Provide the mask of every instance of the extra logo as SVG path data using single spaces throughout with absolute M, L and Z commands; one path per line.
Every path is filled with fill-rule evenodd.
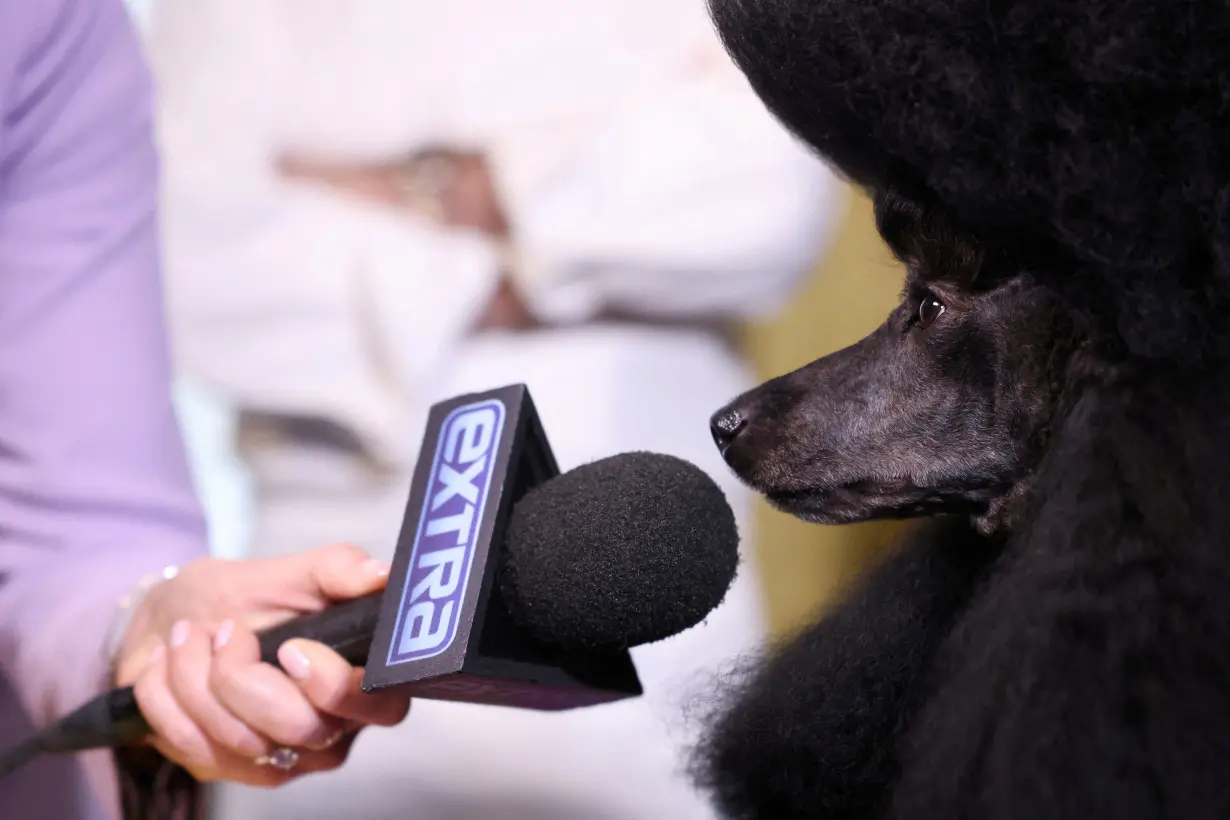
M 447 650 L 455 639 L 477 545 L 478 531 L 488 499 L 495 459 L 506 415 L 502 402 L 492 399 L 456 408 L 448 415 L 440 429 L 428 489 L 424 499 L 387 664 L 392 665 L 433 657 Z

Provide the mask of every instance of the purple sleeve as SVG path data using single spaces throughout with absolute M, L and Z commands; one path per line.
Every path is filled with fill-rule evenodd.
M 121 0 L 19 0 L 0 4 L 0 670 L 36 724 L 49 721 L 96 695 L 107 683 L 105 641 L 118 598 L 143 574 L 200 557 L 207 551 L 204 526 L 191 483 L 171 400 L 167 344 L 164 335 L 157 238 L 157 159 L 151 129 L 151 88 L 140 50 Z M 115 806 L 115 788 L 107 754 L 84 756 L 95 798 Z M 0 746 L 13 741 L 0 726 Z

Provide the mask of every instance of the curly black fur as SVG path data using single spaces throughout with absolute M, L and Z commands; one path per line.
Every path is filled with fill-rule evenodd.
M 999 565 L 940 648 L 921 712 L 899 746 L 902 771 L 888 816 L 905 820 L 950 820 L 954 818 L 1126 820 L 1169 818 L 1196 820 L 1230 817 L 1230 786 L 1224 768 L 1230 749 L 1230 532 L 1230 501 L 1224 469 L 1230 438 L 1225 368 L 1202 373 L 1132 375 L 1089 390 L 1068 415 L 1039 474 L 1036 505 L 1028 523 L 1013 537 Z
M 1230 371 L 1218 368 L 1204 371 L 1125 373 L 1084 389 L 1059 426 L 1034 477 L 1024 519 L 1010 534 L 988 538 L 960 528 L 928 530 L 856 591 L 844 605 L 780 650 L 735 692 L 701 748 L 700 773 L 725 816 L 737 820 L 1157 820 L 1230 818 L 1230 781 L 1224 771 L 1230 750 L 1230 486 L 1224 475 L 1225 454 L 1230 451 Z
M 728 816 L 739 820 L 1212 820 L 1230 813 L 1230 476 L 1230 251 L 1230 1 L 1215 0 L 711 0 L 717 24 L 733 56 L 772 111 L 852 180 L 875 193 L 880 232 L 908 268 L 903 302 L 877 331 L 855 345 L 751 391 L 714 415 L 714 436 L 734 471 L 783 510 L 825 523 L 926 515 L 964 516 L 973 526 L 929 528 L 831 615 L 779 650 L 733 694 L 699 753 L 701 777 Z
M 997 545 L 976 535 L 962 518 L 952 516 L 927 527 L 860 584 L 848 603 L 789 643 L 753 676 L 737 702 L 721 710 L 698 759 L 697 773 L 728 817 L 747 820 L 755 818 L 857 820 L 879 814 L 900 771 L 894 743 L 918 704 L 919 682 L 928 670 L 938 644 L 998 553 Z
M 990 242 L 1045 256 L 1068 298 L 1099 317 L 1141 355 L 1189 359 L 1229 347 L 1221 318 L 1230 299 L 1230 52 L 1230 4 L 1216 0 L 711 0 L 715 18 L 731 54 L 774 114 L 855 181 L 870 188 L 913 181 L 951 207 L 957 220 Z

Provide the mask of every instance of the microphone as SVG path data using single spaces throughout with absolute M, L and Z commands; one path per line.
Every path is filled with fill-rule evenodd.
M 628 648 L 666 638 L 696 625 L 722 602 L 737 572 L 738 533 L 734 516 L 721 490 L 705 472 L 680 458 L 650 453 L 627 453 L 592 462 L 560 476 L 527 388 L 514 385 L 485 393 L 457 397 L 432 407 L 387 589 L 289 621 L 259 634 L 262 660 L 278 666 L 277 649 L 289 638 L 305 638 L 327 644 L 352 664 L 365 666 L 364 690 L 404 685 L 416 697 L 554 711 L 589 706 L 643 694 Z M 150 733 L 129 686 L 102 695 L 0 758 L 0 777 L 40 754 L 58 754 L 134 744 Z
M 505 564 L 499 580 L 511 615 L 536 642 L 544 646 L 606 652 L 657 641 L 696 625 L 722 601 L 737 572 L 739 540 L 735 518 L 721 490 L 706 473 L 683 459 L 650 453 L 626 453 L 585 465 L 530 491 L 515 508 L 508 530 Z

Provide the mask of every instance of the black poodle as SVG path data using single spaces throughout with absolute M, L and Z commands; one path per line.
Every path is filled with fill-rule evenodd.
M 701 775 L 727 816 L 741 820 L 1207 820 L 1230 818 L 1230 261 L 1230 0 L 711 0 L 727 48 L 772 112 L 874 198 L 880 233 L 909 270 L 902 302 L 881 328 L 853 346 L 759 387 L 714 414 L 713 433 L 732 469 L 779 508 L 820 523 L 926 516 L 931 519 L 833 613 L 773 654 L 736 689 L 700 751 Z

